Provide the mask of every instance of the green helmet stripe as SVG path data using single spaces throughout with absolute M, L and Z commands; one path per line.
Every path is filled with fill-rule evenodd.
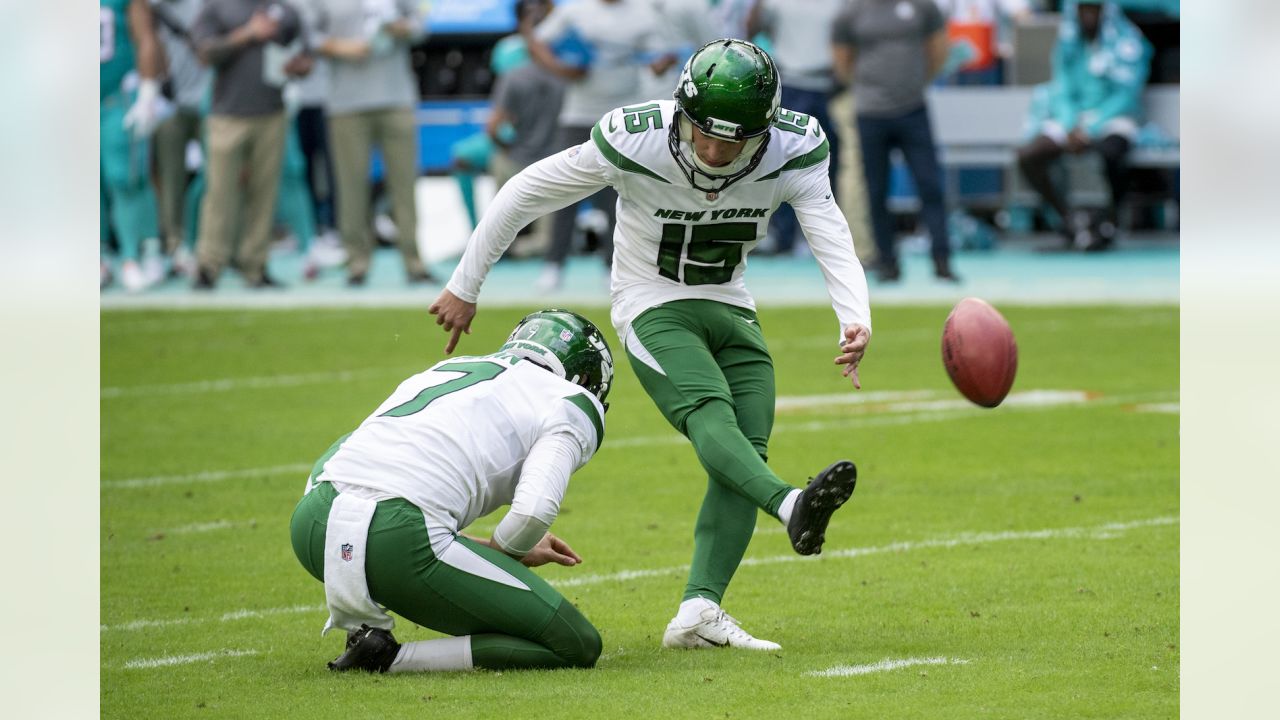
M 591 422 L 596 432 L 596 448 L 599 449 L 603 442 L 604 436 L 604 426 L 601 418 L 593 403 L 588 398 L 581 394 L 576 394 L 567 397 L 566 399 L 581 410 L 588 418 Z
M 755 182 L 779 178 L 782 171 L 798 170 L 808 168 L 819 164 L 829 156 L 829 143 L 825 138 L 820 145 L 803 155 L 792 159 L 773 172 L 756 179 Z
M 658 174 L 627 157 L 613 147 L 607 140 L 599 124 L 592 127 L 591 137 L 601 153 L 608 161 L 622 171 L 644 175 L 665 183 L 670 183 Z

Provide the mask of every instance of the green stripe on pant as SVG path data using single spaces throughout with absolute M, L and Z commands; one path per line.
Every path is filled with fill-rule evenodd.
M 433 551 L 422 511 L 402 498 L 379 501 L 370 526 L 366 556 L 366 575 L 372 599 L 415 624 L 454 636 L 470 635 L 473 665 L 496 670 L 530 668 L 593 667 L 602 647 L 600 634 L 582 614 L 556 590 L 516 560 L 500 552 L 460 536 L 454 541 L 529 588 L 521 589 L 472 574 L 441 561 Z M 301 499 L 290 522 L 293 550 L 304 568 L 316 579 L 323 581 L 325 535 L 330 507 L 337 493 L 329 482 L 323 482 Z
M 683 599 L 704 597 L 719 603 L 750 542 L 759 507 L 774 516 L 792 487 L 778 478 L 766 464 L 768 439 L 773 425 L 776 392 L 773 366 L 756 314 L 747 309 L 709 300 L 679 300 L 646 310 L 632 322 L 627 352 L 632 367 L 645 390 L 669 422 L 689 438 L 700 461 L 710 478 L 695 528 L 693 560 Z M 633 352 L 632 341 L 638 342 L 664 372 L 658 372 Z

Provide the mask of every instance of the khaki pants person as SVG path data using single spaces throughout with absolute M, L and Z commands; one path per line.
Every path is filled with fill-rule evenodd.
M 162 231 L 164 236 L 166 253 L 172 255 L 182 243 L 185 234 L 184 221 L 184 203 L 189 175 L 186 164 L 187 147 L 190 142 L 200 140 L 201 117 L 198 111 L 188 108 L 180 108 L 158 127 L 153 138 L 153 152 L 156 164 L 158 197 Z
M 418 152 L 416 125 L 412 108 L 393 108 L 329 115 L 330 141 L 337 193 L 339 230 L 348 253 L 348 274 L 353 281 L 362 281 L 368 272 L 372 250 L 369 210 L 370 183 L 369 172 L 370 154 L 374 145 L 380 148 L 397 231 L 397 242 L 410 280 L 426 279 L 427 273 L 418 254 L 415 190 Z
M 250 117 L 211 115 L 207 121 L 206 192 L 201 209 L 200 232 L 197 247 L 197 258 L 202 272 L 214 279 L 232 255 L 236 227 L 242 228 L 236 264 L 249 285 L 257 285 L 263 281 L 284 150 L 286 122 L 283 112 L 269 115 Z

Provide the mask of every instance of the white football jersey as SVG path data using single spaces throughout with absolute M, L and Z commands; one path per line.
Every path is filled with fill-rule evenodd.
M 341 445 L 314 479 L 369 489 L 374 497 L 403 497 L 419 507 L 433 526 L 457 532 L 515 498 L 525 460 L 537 440 L 549 434 L 566 433 L 581 452 L 571 472 L 584 465 L 598 448 L 603 436 L 604 407 L 589 391 L 527 361 L 501 353 L 487 356 L 451 358 L 405 380 Z M 535 493 L 554 492 L 557 505 L 564 488 L 533 488 Z
M 783 201 L 791 204 L 822 272 L 840 326 L 856 323 L 871 327 L 867 285 L 845 218 L 835 203 L 828 177 L 829 145 L 824 131 L 812 117 L 781 110 L 771 130 L 767 147 L 759 166 L 718 194 L 694 189 L 670 151 L 668 133 L 677 113 L 674 101 L 658 101 L 611 110 L 593 129 L 591 140 L 531 165 L 503 186 L 475 231 L 447 289 L 463 300 L 475 303 L 484 277 L 521 228 L 537 217 L 588 196 L 607 184 L 619 193 L 611 286 L 613 324 L 623 338 L 632 320 L 644 310 L 666 302 L 683 299 L 709 299 L 755 310 L 744 280 L 747 255 L 765 236 L 770 216 Z

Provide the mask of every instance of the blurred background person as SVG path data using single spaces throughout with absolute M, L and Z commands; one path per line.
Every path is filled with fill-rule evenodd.
M 187 242 L 185 200 L 192 174 L 189 161 L 193 147 L 199 147 L 202 139 L 204 112 L 210 87 L 210 72 L 199 60 L 189 32 L 204 0 L 150 0 L 158 31 L 168 62 L 168 78 L 164 87 L 174 106 L 174 112 L 157 128 L 153 141 L 156 175 L 156 184 L 165 254 L 171 259 L 170 273 L 175 276 L 194 277 L 196 266 L 195 255 Z
M 294 122 L 305 167 L 306 183 L 315 215 L 317 230 L 317 246 L 345 261 L 346 254 L 337 231 L 336 212 L 336 194 L 331 151 L 329 144 L 326 111 L 330 84 L 328 60 L 317 55 L 311 73 L 297 81 L 299 107 Z
M 831 36 L 833 23 L 846 0 L 757 0 L 747 19 L 746 29 L 751 37 L 761 32 L 770 38 L 772 48 L 770 52 L 778 68 L 782 85 L 781 107 L 791 112 L 816 118 L 826 134 L 830 147 L 829 176 L 833 191 L 839 198 L 838 185 L 841 140 L 839 129 L 829 115 L 829 105 L 836 87 L 833 71 L 832 46 L 825 40 Z M 792 254 L 799 229 L 795 214 L 789 206 L 782 206 L 774 213 L 769 230 L 773 240 L 771 247 L 757 249 L 757 254 Z
M 669 53 L 673 56 L 673 62 L 665 71 L 659 74 L 641 72 L 640 97 L 647 100 L 670 98 L 675 87 L 684 64 L 693 52 L 707 43 L 721 38 L 737 36 L 724 34 L 715 13 L 714 4 L 717 0 L 649 0 L 663 28 L 662 35 L 662 47 L 656 48 L 649 59 Z
M 557 150 L 587 142 L 593 125 L 611 110 L 622 105 L 641 104 L 649 99 L 641 96 L 641 60 L 664 48 L 663 29 L 649 0 L 578 0 L 574 3 L 556 6 L 527 40 L 529 54 L 538 64 L 569 82 L 558 120 Z M 544 293 L 561 287 L 564 265 L 571 250 L 580 202 L 558 211 L 552 218 L 550 250 L 536 288 Z M 600 233 L 600 250 L 607 267 L 611 264 L 616 192 L 607 187 L 586 200 L 607 217 L 607 228 Z M 663 53 L 645 64 L 650 72 L 659 76 L 675 64 L 675 55 Z
M 207 120 L 206 169 L 207 189 L 202 203 L 197 254 L 198 267 L 194 288 L 212 289 L 231 255 L 238 227 L 242 227 L 236 265 L 250 288 L 279 287 L 279 283 L 267 273 L 269 242 L 285 143 L 286 121 L 281 93 L 285 61 L 281 47 L 298 36 L 300 25 L 297 9 L 283 2 L 252 0 L 206 0 L 190 32 L 201 57 L 214 71 L 212 108 Z M 267 59 L 269 45 L 272 57 Z
M 495 43 L 491 51 L 489 68 L 494 78 L 494 84 L 490 91 L 490 121 L 485 128 L 452 144 L 450 148 L 451 173 L 458 186 L 471 229 L 475 228 L 479 218 L 475 198 L 475 176 L 487 172 L 493 173 L 497 186 L 501 186 L 505 179 L 500 168 L 493 168 L 497 133 L 501 133 L 510 142 L 514 131 L 509 122 L 492 120 L 496 109 L 493 105 L 501 79 L 509 72 L 532 63 L 528 53 L 526 38 L 528 31 L 545 17 L 553 4 L 548 0 L 529 2 L 517 0 L 514 7 L 517 25 L 515 32 L 503 37 Z M 554 129 L 562 97 L 562 92 L 541 111 Z
M 492 106 L 485 133 L 495 147 L 489 165 L 498 189 L 519 171 L 557 151 L 557 119 L 563 104 L 566 81 L 538 64 L 530 61 L 526 60 L 497 77 L 491 96 Z M 540 217 L 532 223 L 531 230 L 525 237 L 517 239 L 509 251 L 513 256 L 524 257 L 545 252 L 550 244 L 550 218 Z M 548 0 L 517 0 L 516 7 L 519 33 L 527 38 L 551 11 L 553 3 Z
M 943 17 L 934 0 L 850 0 L 835 22 L 832 37 L 835 73 L 841 84 L 853 84 L 870 213 L 877 247 L 877 278 L 882 282 L 896 282 L 902 277 L 895 244 L 894 220 L 888 207 L 890 153 L 895 148 L 901 151 L 916 186 L 921 204 L 921 215 L 931 237 L 931 251 L 936 278 L 947 281 L 957 281 L 949 260 L 951 251 L 947 223 L 942 174 L 933 138 L 924 90 L 945 63 L 949 46 Z
M 109 234 L 115 234 L 121 260 L 121 281 L 128 292 L 142 291 L 161 278 L 144 273 L 140 263 L 142 240 L 157 236 L 156 205 L 149 177 L 149 138 L 163 118 L 166 108 L 161 97 L 160 80 L 165 64 L 164 54 L 156 34 L 152 12 L 147 0 L 100 0 L 100 251 L 103 255 L 100 265 L 100 286 L 110 283 L 111 273 L 104 256 Z
M 1138 132 L 1142 108 L 1142 93 L 1146 83 L 1153 48 L 1115 3 L 1090 0 L 1067 0 L 1052 59 L 1053 77 L 1047 89 L 1047 107 L 1032 122 L 1039 127 L 1034 138 L 1017 152 L 1020 169 L 1034 189 L 1060 216 L 1067 248 L 1096 251 L 1110 249 L 1116 236 L 1118 213 L 1127 185 L 1127 158 Z M 1065 153 L 1076 155 L 1096 151 L 1103 159 L 1110 192 L 1110 203 L 1095 220 L 1086 212 L 1074 212 L 1050 176 L 1051 165 Z
M 409 284 L 434 280 L 420 258 L 417 242 L 416 186 L 419 154 L 415 110 L 418 98 L 417 84 L 410 65 L 410 46 L 425 37 L 425 23 L 417 0 L 312 0 L 316 50 L 329 60 L 330 83 L 327 116 L 337 190 L 339 230 L 347 252 L 348 285 L 364 286 L 370 266 L 373 246 L 369 199 L 371 184 L 369 166 L 372 148 L 379 148 L 396 228 L 396 238 Z

